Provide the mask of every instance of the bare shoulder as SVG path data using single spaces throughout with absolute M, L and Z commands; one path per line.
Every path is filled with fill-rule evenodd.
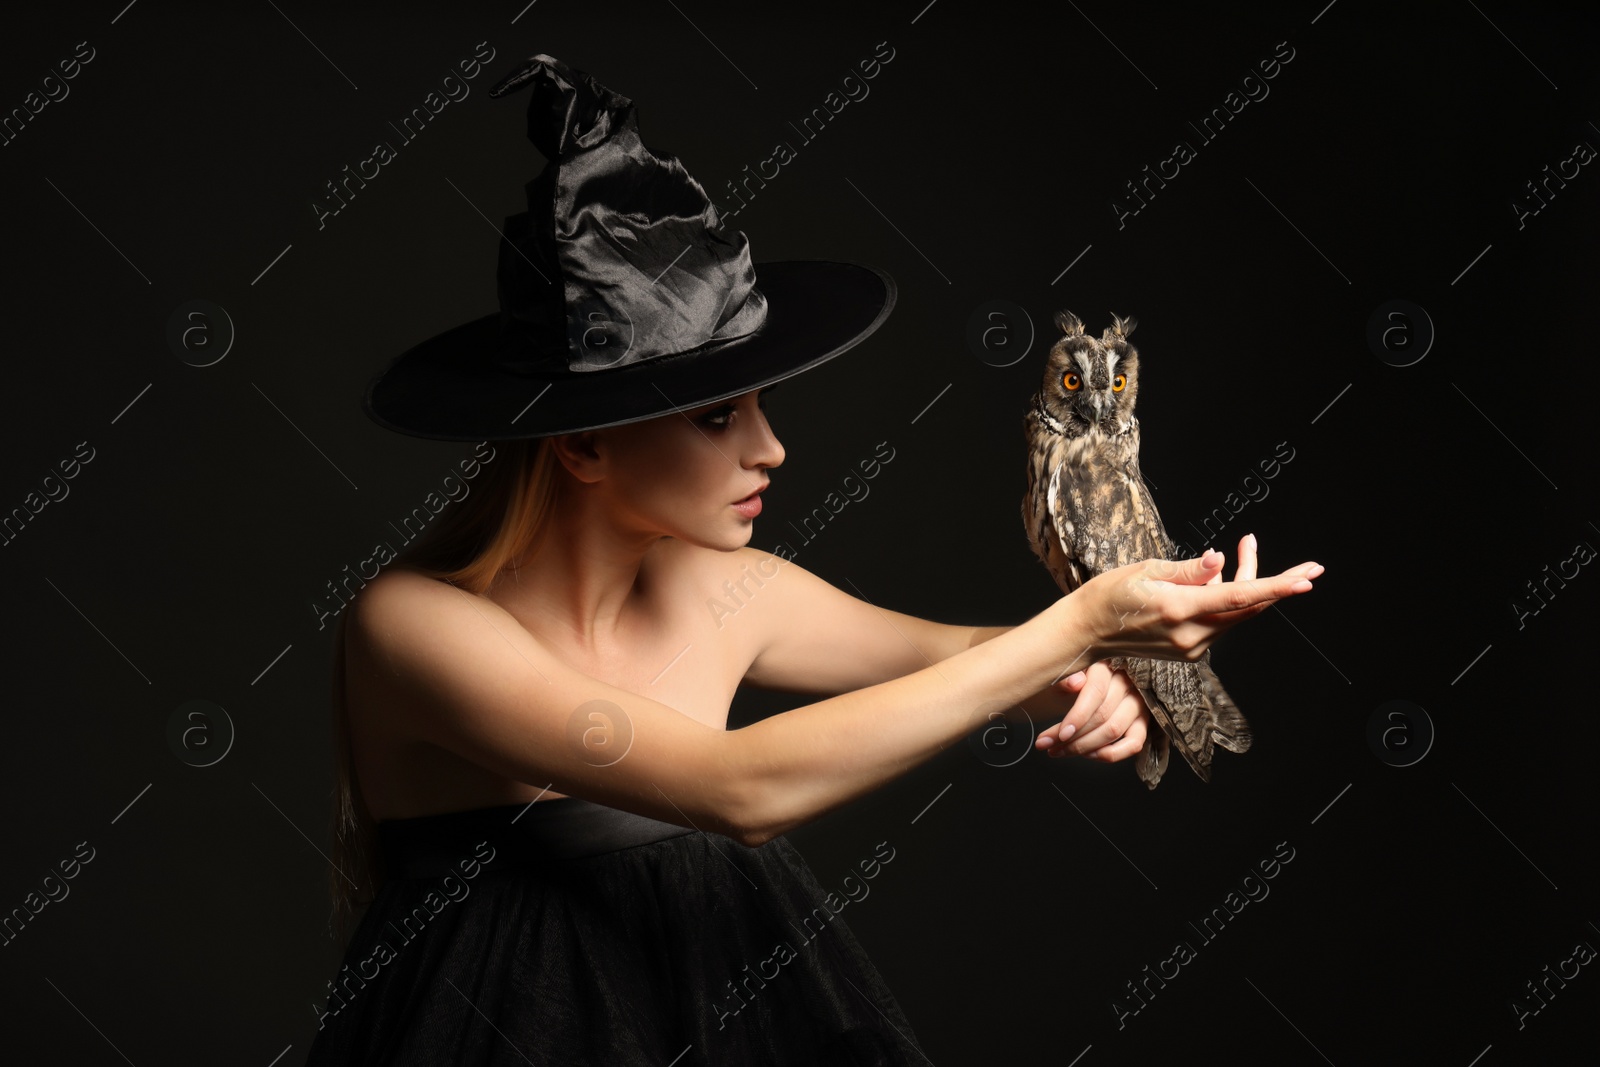
M 683 581 L 691 583 L 706 618 L 719 630 L 724 615 L 741 613 L 759 601 L 765 606 L 762 615 L 771 615 L 783 598 L 782 583 L 774 581 L 790 566 L 788 561 L 774 553 L 747 546 L 729 551 L 710 549 L 682 543 L 675 551 L 681 561 L 679 571 Z
M 726 693 L 709 693 L 701 673 L 680 671 L 651 686 L 664 645 L 656 644 L 638 655 L 573 658 L 522 626 L 512 608 L 418 573 L 397 569 L 371 582 L 352 606 L 349 664 L 363 689 L 372 737 L 382 742 L 372 759 L 387 762 L 375 801 L 395 816 L 524 800 L 528 787 L 586 799 L 666 821 L 685 818 L 744 840 L 747 778 L 728 774 L 728 731 L 707 721 L 717 709 L 726 717 Z M 632 736 L 625 760 L 594 750 L 595 730 L 572 727 L 591 720 L 597 704 Z M 682 703 L 692 715 L 666 701 Z
M 472 656 L 474 643 L 461 641 L 459 633 L 465 625 L 481 626 L 485 618 L 492 623 L 505 612 L 490 600 L 398 564 L 368 583 L 349 609 L 346 638 L 350 663 L 379 684 L 378 693 L 390 702 L 405 695 L 401 692 L 391 692 L 385 682 L 399 677 L 401 668 L 417 666 L 420 651 L 448 646 L 458 656 Z M 532 641 L 531 635 L 519 629 L 519 636 Z
M 716 647 L 719 674 L 727 674 L 730 691 L 740 683 L 751 665 L 770 644 L 784 614 L 782 606 L 785 596 L 777 579 L 787 564 L 779 556 L 747 546 L 729 551 L 704 547 L 674 539 L 659 546 L 658 568 L 665 575 L 659 588 L 664 600 L 676 605 L 671 612 L 676 630 L 702 648 Z
M 721 599 L 733 607 L 728 591 L 742 586 L 747 590 L 754 590 L 777 575 L 785 561 L 771 553 L 747 547 L 730 550 L 712 549 L 669 537 L 653 548 L 651 565 L 661 584 L 661 589 L 680 601 L 694 601 L 704 606 L 711 600 Z
M 463 594 L 461 590 L 402 565 L 397 565 L 388 569 L 367 584 L 350 608 L 349 631 L 363 642 L 380 639 L 395 626 L 432 615 L 439 605 Z

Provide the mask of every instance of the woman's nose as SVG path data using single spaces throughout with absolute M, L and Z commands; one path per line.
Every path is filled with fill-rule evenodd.
M 783 461 L 787 453 L 763 415 L 759 417 L 760 431 L 759 436 L 753 450 L 753 455 L 758 465 L 765 467 L 778 467 Z

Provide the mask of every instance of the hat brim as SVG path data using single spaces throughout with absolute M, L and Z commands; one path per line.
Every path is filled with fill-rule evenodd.
M 369 382 L 361 406 L 381 426 L 406 435 L 439 440 L 468 441 L 531 438 L 627 424 L 723 400 L 786 379 L 835 358 L 874 333 L 893 308 L 898 290 L 891 276 L 875 267 L 830 261 L 804 260 L 756 263 L 757 286 L 768 300 L 767 319 L 758 333 L 712 351 L 662 357 L 608 369 L 561 375 L 517 374 L 478 356 L 491 350 L 499 337 L 500 313 L 476 319 L 424 341 L 401 354 Z

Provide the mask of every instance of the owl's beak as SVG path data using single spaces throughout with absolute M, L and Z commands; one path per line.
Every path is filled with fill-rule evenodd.
M 1105 398 L 1103 393 L 1096 391 L 1091 396 L 1091 402 L 1095 410 L 1097 422 L 1103 414 L 1103 406 Z

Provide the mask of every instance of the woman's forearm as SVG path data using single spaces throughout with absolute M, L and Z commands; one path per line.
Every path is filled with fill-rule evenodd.
M 1095 657 L 1092 635 L 1083 623 L 1072 597 L 1065 597 L 1017 627 L 978 627 L 971 647 L 915 673 L 775 715 L 728 734 L 734 773 L 746 785 L 740 822 L 748 839 L 760 844 L 862 796 L 922 764 L 987 721 L 990 712 L 1018 705 L 1070 671 L 1086 668 Z
M 1011 630 L 1015 629 L 1015 626 L 992 626 L 988 627 L 973 627 L 971 636 L 967 647 L 974 647 Z
M 1058 679 L 1053 679 L 1038 691 L 1018 702 L 1030 723 L 1037 728 L 1042 723 L 1054 723 L 1064 718 L 1071 710 L 1077 698 L 1077 693 L 1064 690 L 1055 684 Z M 1014 626 L 995 626 L 991 627 L 974 627 L 968 647 L 974 647 L 1015 628 Z

